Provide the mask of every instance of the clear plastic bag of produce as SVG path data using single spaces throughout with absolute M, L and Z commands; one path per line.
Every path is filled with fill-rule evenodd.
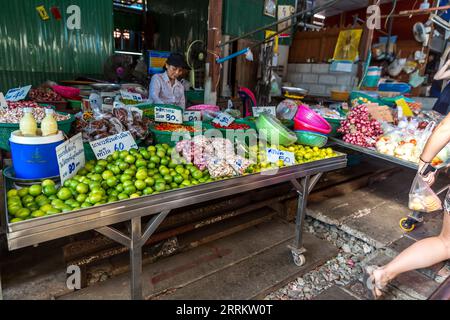
M 418 173 L 415 179 L 412 186 L 409 196 L 409 208 L 414 211 L 423 212 L 427 213 L 442 210 L 443 206 L 441 201 L 439 198 L 431 188 L 423 179 Z

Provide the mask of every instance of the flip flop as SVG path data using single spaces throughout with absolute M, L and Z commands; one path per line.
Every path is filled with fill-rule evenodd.
M 370 299 L 373 300 L 377 300 L 381 298 L 381 294 L 379 297 L 376 292 L 377 289 L 381 291 L 383 291 L 383 289 L 380 285 L 376 283 L 375 278 L 373 272 L 378 269 L 380 268 L 376 266 L 369 266 L 365 268 L 365 270 L 363 278 L 364 284 L 367 289 L 367 293 Z

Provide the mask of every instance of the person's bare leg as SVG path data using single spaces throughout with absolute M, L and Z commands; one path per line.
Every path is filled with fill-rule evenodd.
M 418 269 L 429 267 L 446 260 L 450 259 L 450 216 L 448 213 L 444 213 L 444 218 L 442 232 L 438 237 L 434 237 L 422 240 L 409 247 L 388 264 L 380 269 L 376 270 L 373 274 L 376 282 L 380 284 L 384 285 L 402 273 Z M 380 290 L 376 290 L 378 295 L 382 294 Z

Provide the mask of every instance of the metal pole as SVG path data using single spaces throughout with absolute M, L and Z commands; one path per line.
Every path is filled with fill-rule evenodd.
M 141 280 L 142 272 L 142 252 L 141 235 L 142 237 L 141 228 L 141 217 L 131 219 L 131 228 L 132 226 L 131 235 L 130 260 L 131 276 L 131 300 L 143 300 L 142 284 Z
M 295 238 L 294 247 L 297 249 L 303 249 L 303 229 L 304 221 L 306 213 L 307 199 L 309 191 L 310 176 L 306 176 L 306 177 L 302 179 L 302 189 L 299 193 L 296 222 Z
M 258 28 L 243 35 L 234 38 L 230 40 L 219 45 L 219 47 L 222 47 L 228 44 L 247 37 L 256 33 L 273 27 L 277 25 L 298 17 L 307 13 L 315 14 L 316 13 L 333 5 L 339 1 L 337 0 L 332 0 L 322 5 L 317 7 L 310 10 L 304 10 L 289 17 L 280 20 L 268 25 Z

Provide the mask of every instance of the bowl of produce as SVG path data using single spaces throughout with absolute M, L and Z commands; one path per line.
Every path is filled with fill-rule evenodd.
M 304 105 L 300 105 L 297 113 L 294 119 L 294 129 L 298 131 L 311 131 L 320 133 L 325 134 L 329 134 L 332 129 L 329 123 L 321 116 L 308 107 Z
M 184 140 L 184 137 L 190 137 L 197 133 L 201 134 L 203 130 L 200 130 L 194 126 L 191 126 L 175 124 L 162 123 L 160 124 L 156 124 L 150 127 L 150 129 L 154 136 L 156 143 L 161 144 L 167 144 L 173 148 L 179 140 Z M 206 127 L 202 127 L 203 129 Z
M 205 120 L 210 120 L 214 119 L 217 113 L 220 112 L 220 107 L 212 105 L 196 105 L 188 108 L 186 109 L 189 111 L 201 111 L 202 115 L 202 118 Z
M 325 146 L 328 141 L 328 139 L 327 135 L 309 131 L 295 131 L 295 133 L 297 137 L 297 141 L 299 144 L 306 145 L 308 146 L 321 148 Z
M 290 130 L 283 125 L 278 119 L 271 115 L 267 114 L 262 114 L 257 118 L 256 125 L 258 130 L 260 134 L 264 132 L 267 136 L 267 140 L 271 143 L 276 145 L 277 144 L 285 146 L 288 146 L 295 143 L 297 140 L 295 133 Z

